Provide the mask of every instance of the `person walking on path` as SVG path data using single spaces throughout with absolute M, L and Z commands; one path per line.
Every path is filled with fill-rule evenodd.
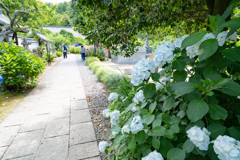
M 85 48 L 82 44 L 81 48 L 81 52 L 82 60 L 85 61 Z
M 66 58 L 67 58 L 67 48 L 63 42 L 63 57 Z

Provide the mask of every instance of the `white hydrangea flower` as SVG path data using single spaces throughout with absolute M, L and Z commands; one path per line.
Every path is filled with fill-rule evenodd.
M 240 96 L 237 96 L 238 99 L 240 99 Z
M 143 102 L 145 97 L 144 96 L 143 91 L 141 90 L 136 93 L 134 99 L 133 97 L 133 101 L 137 104 L 139 104 L 139 102 Z
M 131 129 L 131 132 L 135 134 L 140 131 L 143 130 L 144 126 L 143 126 L 141 117 L 140 116 L 136 116 L 134 117 L 133 118 L 133 119 L 131 123 L 131 127 L 130 125 Z
M 215 36 L 211 33 L 207 33 L 200 41 L 193 45 L 192 46 L 186 47 L 187 53 L 187 54 L 190 58 L 191 59 L 198 55 L 201 55 L 204 51 L 203 49 L 199 49 L 200 46 L 202 42 L 208 39 L 215 39 Z
M 102 113 L 104 117 L 109 118 L 107 116 L 110 110 L 111 109 L 105 109 L 105 111 L 104 109 Z
M 236 42 L 237 40 L 237 33 L 235 31 L 233 34 L 226 38 L 226 41 L 231 40 Z
M 195 126 L 191 128 L 187 131 L 187 136 L 189 137 L 191 142 L 192 142 L 201 150 L 207 151 L 208 149 L 208 145 L 210 144 L 210 140 L 209 135 L 212 133 L 210 132 L 205 128 L 204 127 L 202 131 L 201 128 L 196 126 Z
M 139 108 L 134 106 L 131 110 L 134 112 L 141 110 Z
M 117 125 L 118 124 L 118 120 L 120 116 L 120 112 L 116 110 L 110 113 L 110 119 L 111 117 L 110 121 L 112 125 Z
M 228 33 L 228 31 L 224 31 L 220 32 L 217 36 L 217 40 L 219 44 L 219 46 L 223 46 L 225 44 L 227 35 Z
M 116 135 L 120 133 L 118 132 L 112 131 L 112 135 L 116 136 Z
M 142 158 L 142 160 L 164 160 L 164 159 L 160 153 L 159 154 L 156 150 L 150 153 L 145 157 Z
M 119 98 L 117 97 L 120 96 L 116 93 L 110 93 L 109 98 L 108 96 L 108 101 L 110 101 L 110 102 L 115 100 Z
M 131 83 L 135 86 L 137 86 L 145 80 L 147 80 L 150 76 L 150 74 L 155 72 L 155 65 L 153 61 L 145 59 L 141 59 L 143 60 L 138 61 L 136 65 L 133 67 Z
M 175 46 L 170 42 L 166 42 L 162 45 L 158 45 L 154 53 L 154 62 L 157 67 L 160 68 L 165 64 L 168 62 L 169 64 L 173 59 L 173 52 L 175 48 Z
M 156 84 L 156 89 L 157 91 L 164 88 L 164 86 L 158 82 Z
M 106 141 L 101 141 L 99 144 L 99 151 L 103 153 L 105 153 L 105 150 L 108 144 Z
M 188 37 L 190 35 L 186 35 L 186 36 L 178 38 L 177 37 L 173 43 L 174 44 L 176 48 L 181 48 L 182 43 L 184 39 Z
M 225 135 L 226 136 L 223 136 L 219 135 L 215 141 L 213 141 L 214 145 L 213 147 L 215 152 L 220 160 L 240 160 L 240 142 L 233 138 Z
M 130 132 L 130 129 L 128 125 L 124 125 L 121 131 L 123 133 L 121 134 L 128 133 Z

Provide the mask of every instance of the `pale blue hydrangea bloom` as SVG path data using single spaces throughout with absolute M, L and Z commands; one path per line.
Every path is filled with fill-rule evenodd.
M 214 35 L 215 34 L 209 33 L 207 33 L 200 41 L 193 45 L 188 47 L 186 47 L 187 53 L 187 54 L 190 58 L 191 59 L 198 55 L 200 55 L 204 53 L 204 50 L 202 49 L 200 50 L 199 48 L 202 42 L 208 39 L 216 39 Z
M 237 33 L 235 31 L 233 34 L 226 38 L 226 41 L 231 40 L 236 42 L 237 40 Z
M 131 83 L 135 86 L 137 86 L 143 82 L 143 81 L 148 79 L 150 76 L 150 74 L 155 72 L 155 65 L 153 61 L 145 59 L 141 59 L 143 60 L 138 61 L 136 65 L 133 67 Z
M 156 150 L 150 153 L 145 157 L 142 158 L 142 160 L 164 160 L 164 159 L 160 153 L 159 154 Z
M 175 48 L 175 46 L 170 42 L 166 42 L 162 45 L 158 45 L 154 53 L 154 62 L 157 67 L 160 68 L 168 62 L 169 64 L 173 59 L 173 52 Z
M 220 160 L 240 160 L 240 142 L 233 138 L 225 135 L 226 136 L 223 136 L 219 135 L 215 141 L 213 141 L 214 145 L 213 147 L 215 152 Z
M 240 96 L 237 96 L 238 99 L 240 99 Z
M 131 132 L 135 134 L 140 131 L 143 130 L 144 126 L 143 126 L 141 117 L 140 116 L 136 116 L 134 117 L 133 118 L 133 119 L 131 123 L 131 127 L 130 125 L 131 129 Z
M 190 35 L 186 35 L 186 36 L 178 38 L 177 37 L 173 43 L 176 48 L 181 48 L 182 43 L 184 39 L 188 37 Z
M 109 98 L 108 96 L 108 101 L 110 101 L 110 102 L 115 100 L 119 98 L 117 97 L 120 96 L 116 93 L 110 93 Z
M 105 150 L 108 144 L 106 141 L 101 141 L 99 144 L 99 151 L 103 153 L 105 153 Z
M 140 91 L 136 93 L 134 98 L 133 99 L 134 103 L 139 104 L 139 102 L 143 102 L 145 97 L 144 96 L 142 89 L 141 91 L 140 89 Z
M 112 125 L 117 125 L 118 124 L 118 120 L 120 116 L 120 112 L 116 110 L 112 112 L 111 111 L 110 116 L 111 120 L 110 121 Z
M 156 89 L 157 91 L 164 88 L 164 86 L 158 82 L 156 84 Z
M 122 134 L 127 133 L 131 132 L 130 131 L 130 129 L 128 125 L 124 125 L 122 129 L 121 130 Z
M 104 117 L 108 118 L 109 117 L 109 113 L 110 109 L 105 109 L 105 111 L 104 109 L 102 113 Z
M 139 109 L 141 108 L 137 107 L 134 106 L 131 110 L 134 112 L 141 110 Z
M 212 133 L 210 132 L 205 128 L 204 127 L 202 131 L 201 128 L 196 126 L 193 126 L 195 127 L 191 127 L 187 132 L 187 135 L 191 142 L 192 142 L 201 150 L 207 151 L 208 149 L 208 145 L 210 144 L 210 140 L 209 135 Z
M 217 36 L 217 40 L 219 44 L 219 46 L 223 46 L 225 44 L 227 35 L 228 35 L 228 31 L 224 31 L 220 32 Z
M 116 136 L 116 135 L 120 133 L 118 132 L 112 131 L 112 135 Z

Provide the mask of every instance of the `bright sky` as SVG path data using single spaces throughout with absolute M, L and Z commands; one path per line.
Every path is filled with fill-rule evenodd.
M 60 3 L 65 1 L 68 2 L 72 0 L 40 0 L 43 2 L 57 3 Z

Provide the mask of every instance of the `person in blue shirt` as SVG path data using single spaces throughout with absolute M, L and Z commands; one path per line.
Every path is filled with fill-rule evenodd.
M 63 57 L 66 58 L 67 58 L 67 48 L 63 42 Z
M 82 59 L 84 62 L 85 58 L 85 48 L 82 44 L 81 49 L 81 53 Z

